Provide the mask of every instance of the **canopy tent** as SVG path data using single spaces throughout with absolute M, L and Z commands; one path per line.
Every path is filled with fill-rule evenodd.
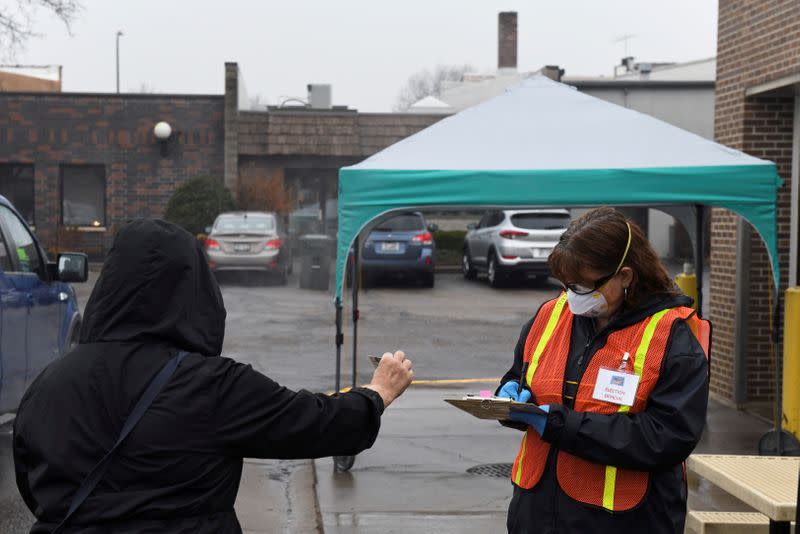
M 782 185 L 774 164 L 726 147 L 643 114 L 578 92 L 575 88 L 535 75 L 495 98 L 461 112 L 395 144 L 356 165 L 339 170 L 339 224 L 336 275 L 336 389 L 340 389 L 340 359 L 342 342 L 342 297 L 345 269 L 352 246 L 358 259 L 358 236 L 391 214 L 413 208 L 526 207 L 586 207 L 602 205 L 658 207 L 679 219 L 689 230 L 694 222 L 698 293 L 701 297 L 703 205 L 724 207 L 744 217 L 766 242 L 777 296 L 779 274 L 777 247 L 777 188 Z M 353 386 L 356 382 L 358 303 L 358 286 L 353 284 Z M 334 458 L 337 468 L 345 470 L 352 466 L 353 457 Z
M 629 205 L 707 205 L 727 208 L 742 216 L 755 228 L 766 244 L 777 289 L 778 273 L 776 227 L 776 195 L 781 182 L 774 164 L 726 147 L 643 114 L 579 92 L 572 87 L 535 75 L 503 94 L 443 120 L 391 146 L 360 163 L 340 170 L 339 187 L 339 225 L 336 273 L 336 299 L 341 299 L 348 252 L 358 234 L 384 215 L 411 208 L 502 207 Z

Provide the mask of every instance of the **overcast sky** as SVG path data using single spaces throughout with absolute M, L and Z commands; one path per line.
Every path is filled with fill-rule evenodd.
M 283 96 L 305 97 L 306 83 L 332 83 L 334 104 L 347 105 L 363 111 L 390 111 L 403 84 L 412 73 L 441 64 L 470 64 L 480 71 L 494 71 L 497 59 L 497 13 L 511 9 L 519 13 L 519 70 L 535 70 L 546 64 L 558 64 L 570 75 L 609 74 L 624 54 L 624 45 L 613 41 L 630 33 L 629 54 L 644 62 L 685 61 L 716 55 L 717 0 L 390 0 L 169 0 L 83 0 L 84 9 L 69 34 L 63 25 L 42 12 L 34 29 L 44 37 L 32 40 L 16 58 L 17 63 L 63 64 L 64 91 L 110 92 L 115 90 L 115 35 L 118 28 L 126 34 L 121 39 L 121 90 L 138 92 L 144 84 L 150 91 L 184 93 L 223 93 L 223 62 L 238 61 L 249 94 L 274 105 Z

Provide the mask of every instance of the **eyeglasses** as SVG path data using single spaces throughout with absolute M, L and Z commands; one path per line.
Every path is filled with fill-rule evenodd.
M 613 278 L 618 272 L 614 272 L 593 282 L 591 287 L 580 284 L 575 284 L 571 283 L 567 284 L 562 284 L 569 290 L 578 295 L 584 295 L 589 294 L 601 288 Z

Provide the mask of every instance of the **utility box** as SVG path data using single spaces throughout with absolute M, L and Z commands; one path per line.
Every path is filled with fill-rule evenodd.
M 322 234 L 309 234 L 300 237 L 298 241 L 301 264 L 299 279 L 299 288 L 304 289 L 310 289 L 327 291 L 329 287 L 331 271 L 333 238 Z
M 329 84 L 308 84 L 307 86 L 309 107 L 313 109 L 332 109 L 332 86 Z

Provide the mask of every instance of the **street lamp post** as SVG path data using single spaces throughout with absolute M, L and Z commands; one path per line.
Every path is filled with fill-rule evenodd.
M 119 58 L 119 40 L 122 35 L 123 37 L 123 32 L 120 30 L 118 30 L 116 36 L 116 92 L 119 93 L 120 91 L 120 74 L 119 63 L 120 65 Z

